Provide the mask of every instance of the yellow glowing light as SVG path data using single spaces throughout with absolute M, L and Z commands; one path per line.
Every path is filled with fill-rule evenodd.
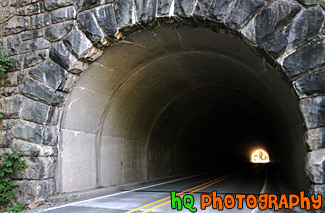
M 251 158 L 251 162 L 256 163 L 269 163 L 270 161 L 268 153 L 266 151 L 259 149 L 260 150 L 256 150 L 252 153 Z

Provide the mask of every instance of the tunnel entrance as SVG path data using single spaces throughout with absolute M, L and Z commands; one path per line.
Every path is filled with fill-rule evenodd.
M 259 150 L 256 150 L 252 153 L 251 158 L 251 162 L 254 163 L 269 163 L 270 161 L 269 156 L 267 152 L 261 149 L 257 149 Z
M 307 189 L 309 184 L 304 171 L 304 160 L 306 153 L 303 143 L 303 124 L 299 115 L 298 102 L 290 85 L 274 68 L 265 62 L 262 55 L 245 44 L 241 38 L 231 35 L 216 33 L 206 28 L 189 28 L 185 26 L 165 26 L 158 29 L 147 30 L 129 35 L 126 40 L 113 45 L 105 50 L 101 58 L 91 64 L 87 71 L 83 73 L 70 95 L 66 104 L 61 126 L 60 153 L 58 172 L 58 189 L 65 192 L 167 177 L 230 167 L 251 161 L 249 153 L 253 148 L 262 147 L 267 150 L 273 163 L 281 169 L 284 175 L 296 188 Z

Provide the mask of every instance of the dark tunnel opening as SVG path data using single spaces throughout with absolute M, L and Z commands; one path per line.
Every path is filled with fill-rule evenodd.
M 185 94 L 167 107 L 165 111 L 161 114 L 152 131 L 150 138 L 151 143 L 149 149 L 149 157 L 151 176 L 150 178 L 155 178 L 163 175 L 195 172 L 203 172 L 226 167 L 236 167 L 251 161 L 251 152 L 258 148 L 266 150 L 272 159 L 276 145 L 281 139 L 281 133 L 278 128 L 274 119 L 264 107 L 251 97 L 233 89 L 213 87 L 195 89 Z M 156 171 L 155 172 L 155 168 L 160 168 Z
M 266 63 L 262 55 L 250 47 L 240 38 L 217 33 L 205 28 L 189 28 L 182 26 L 175 28 L 166 26 L 159 29 L 145 31 L 129 35 L 126 42 L 121 42 L 106 49 L 101 57 L 95 62 L 81 75 L 80 79 L 69 96 L 62 121 L 61 131 L 60 156 L 58 171 L 59 176 L 57 184 L 60 191 L 71 191 L 165 178 L 172 176 L 212 170 L 250 162 L 250 156 L 253 150 L 259 148 L 268 152 L 272 163 L 276 165 L 288 181 L 297 189 L 306 189 L 310 186 L 304 170 L 306 152 L 303 141 L 304 126 L 300 115 L 298 101 L 290 84 L 280 76 L 274 67 Z

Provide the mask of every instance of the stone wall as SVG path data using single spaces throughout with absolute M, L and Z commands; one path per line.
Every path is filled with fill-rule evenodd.
M 213 1 L 201 0 L 97 0 L 1 0 L 0 5 L 0 26 L 2 43 L 9 51 L 13 66 L 8 74 L 10 83 L 1 85 L 0 112 L 5 115 L 1 122 L 0 154 L 14 151 L 22 155 L 29 166 L 15 176 L 20 185 L 17 196 L 19 203 L 29 203 L 41 196 L 46 197 L 56 193 L 55 178 L 55 171 L 58 159 L 58 140 L 60 128 L 60 120 L 65 103 L 66 97 L 78 79 L 79 74 L 87 69 L 88 64 L 100 57 L 104 47 L 120 40 L 133 31 L 148 27 L 154 27 L 167 22 L 174 24 L 186 24 L 194 27 L 197 25 L 209 27 L 220 33 L 226 32 L 238 36 L 242 36 L 252 48 L 260 50 L 271 64 L 276 67 L 291 84 L 300 100 L 300 106 L 307 130 L 305 139 L 309 152 L 307 156 L 306 172 L 312 183 L 311 192 L 324 194 L 325 180 L 325 72 L 324 68 L 325 60 L 325 0 L 285 0 L 269 1 L 217 0 Z

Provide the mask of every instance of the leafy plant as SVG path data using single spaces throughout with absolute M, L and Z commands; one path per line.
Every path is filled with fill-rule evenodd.
M 13 182 L 14 181 L 10 178 L 10 174 L 12 174 L 15 168 L 16 169 L 20 170 L 22 169 L 27 167 L 27 166 L 24 160 L 19 160 L 20 156 L 16 153 L 10 153 L 12 154 L 7 154 L 2 156 L 1 158 L 3 162 L 0 166 L 0 203 L 1 209 L 5 209 L 9 212 L 18 211 L 22 211 L 24 206 L 20 205 L 15 205 L 11 203 L 12 200 L 15 194 L 14 190 L 13 192 L 14 187 L 18 185 L 17 183 Z
M 8 50 L 6 49 L 0 44 L 0 80 L 1 84 L 3 83 L 4 85 L 11 82 L 8 80 L 7 79 L 8 77 L 6 73 L 11 66 L 12 66 L 12 62 L 11 62 L 9 57 L 8 56 Z M 0 119 L 4 118 L 3 117 L 3 114 L 0 113 Z

